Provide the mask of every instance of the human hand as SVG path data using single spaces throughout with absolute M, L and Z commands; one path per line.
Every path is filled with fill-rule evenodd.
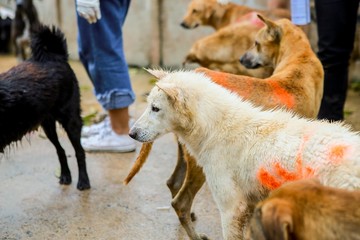
M 79 15 L 87 20 L 90 24 L 95 23 L 99 20 L 101 19 L 101 15 L 100 6 L 99 0 L 76 0 L 77 11 Z

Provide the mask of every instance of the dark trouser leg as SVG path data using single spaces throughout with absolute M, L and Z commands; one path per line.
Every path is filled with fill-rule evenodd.
M 319 49 L 318 55 L 324 67 L 325 74 L 324 85 L 324 93 L 318 117 L 320 119 L 326 119 L 334 121 L 343 120 L 343 112 L 347 89 L 348 77 L 348 67 L 350 55 L 353 49 L 356 23 L 357 11 L 359 4 L 359 0 L 315 0 L 315 4 L 317 17 L 319 41 L 318 43 Z

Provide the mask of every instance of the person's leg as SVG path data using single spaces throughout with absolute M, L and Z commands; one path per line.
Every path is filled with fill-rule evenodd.
M 113 131 L 117 133 L 117 134 L 124 135 L 129 133 L 129 114 L 128 107 L 124 108 L 122 108 L 109 110 L 109 115 L 111 124 Z
M 129 119 L 128 106 L 134 102 L 135 98 L 131 85 L 128 69 L 123 50 L 122 31 L 122 26 L 125 20 L 130 1 L 128 0 L 108 0 L 100 2 L 100 7 L 102 14 L 102 18 L 97 23 L 89 25 L 84 19 L 78 17 L 79 33 L 79 47 L 80 57 L 94 85 L 96 97 L 101 105 L 109 112 L 110 121 L 114 132 L 106 136 L 115 138 L 114 133 L 121 135 L 123 140 L 128 137 L 129 125 L 128 126 Z M 97 142 L 96 138 L 82 142 L 85 146 L 87 142 Z M 99 139 L 99 144 L 107 142 Z
M 359 0 L 315 0 L 315 6 L 317 18 L 319 40 L 318 45 L 319 48 L 318 55 L 323 65 L 325 73 L 324 82 L 324 93 L 318 117 L 320 119 L 327 119 L 332 121 L 343 120 L 344 116 L 344 107 L 346 96 L 348 81 L 348 68 L 349 60 L 353 47 L 357 14 L 357 10 L 359 5 Z

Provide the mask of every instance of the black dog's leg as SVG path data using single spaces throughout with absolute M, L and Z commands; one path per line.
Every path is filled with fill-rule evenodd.
M 47 119 L 41 124 L 49 140 L 52 142 L 56 149 L 61 168 L 61 172 L 59 184 L 65 184 L 67 185 L 71 183 L 72 179 L 71 178 L 71 174 L 68 165 L 66 155 L 64 150 L 61 146 L 59 142 L 58 137 L 56 130 L 56 127 L 55 120 L 51 119 Z
M 80 116 L 75 116 L 74 114 L 70 114 L 65 117 L 60 120 L 59 120 L 66 132 L 74 148 L 77 160 L 79 173 L 79 178 L 77 186 L 78 189 L 81 190 L 89 189 L 90 187 L 90 183 L 87 172 L 86 167 L 85 152 L 82 146 L 80 141 L 82 124 L 82 120 Z

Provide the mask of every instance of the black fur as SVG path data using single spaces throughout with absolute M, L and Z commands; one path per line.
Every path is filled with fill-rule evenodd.
M 54 27 L 40 26 L 36 32 L 32 35 L 32 57 L 28 60 L 24 62 L 4 73 L 0 74 L 0 152 L 3 152 L 6 147 L 12 143 L 22 139 L 25 134 L 36 129 L 41 125 L 50 141 L 54 144 L 60 162 L 61 168 L 60 184 L 71 184 L 71 175 L 67 162 L 67 158 L 64 150 L 59 143 L 56 131 L 56 120 L 63 126 L 75 150 L 79 172 L 79 177 L 77 188 L 81 190 L 90 188 L 90 185 L 86 169 L 85 154 L 80 142 L 80 138 L 82 125 L 82 120 L 80 116 L 80 97 L 78 83 L 74 73 L 67 61 L 68 57 L 66 41 L 62 32 Z

